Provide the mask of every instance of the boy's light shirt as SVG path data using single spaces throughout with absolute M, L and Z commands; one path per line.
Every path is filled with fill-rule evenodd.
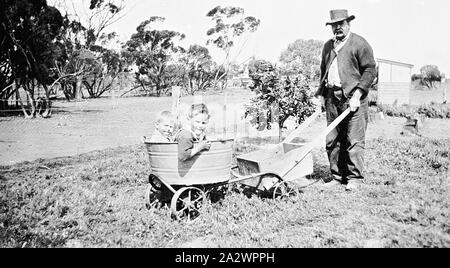
M 167 137 L 163 135 L 157 130 L 155 130 L 152 135 L 150 139 L 150 142 L 173 142 L 173 139 L 171 137 Z

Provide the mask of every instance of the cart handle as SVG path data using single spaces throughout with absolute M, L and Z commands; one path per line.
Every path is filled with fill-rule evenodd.
M 288 143 L 292 141 L 298 134 L 298 133 L 302 131 L 312 123 L 321 113 L 321 108 L 319 108 L 309 117 L 286 137 L 282 142 L 283 143 Z
M 292 167 L 283 174 L 282 178 L 284 177 L 296 167 L 315 147 L 317 143 L 319 143 L 324 138 L 346 117 L 347 117 L 350 112 L 350 108 L 348 108 L 338 117 L 322 132 L 312 141 L 303 147 L 302 153 L 300 155 L 299 160 L 297 160 L 293 167 Z
M 248 175 L 244 175 L 244 176 L 234 172 L 234 171 L 231 170 L 231 175 L 235 177 L 236 178 L 228 180 L 228 183 L 232 183 L 257 177 L 267 174 L 267 172 L 259 173 L 255 173 Z

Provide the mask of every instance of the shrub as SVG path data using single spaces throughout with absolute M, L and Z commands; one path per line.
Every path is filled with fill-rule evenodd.
M 438 104 L 433 103 L 429 104 L 426 104 L 418 106 L 416 105 L 403 105 L 399 106 L 395 105 L 379 105 L 378 107 L 379 111 L 381 111 L 385 114 L 389 116 L 398 117 L 406 117 L 410 115 L 416 114 L 421 114 L 429 118 L 439 118 L 450 119 L 450 105 L 446 104 Z
M 256 93 L 256 96 L 250 100 L 250 104 L 245 105 L 245 117 L 250 119 L 250 123 L 255 126 L 258 130 L 270 129 L 272 123 L 278 123 L 279 131 L 279 140 L 282 141 L 282 130 L 284 123 L 289 117 L 293 117 L 298 124 L 302 123 L 304 120 L 313 114 L 316 108 L 313 102 L 313 92 L 310 87 L 311 81 L 305 76 L 300 74 L 296 77 L 282 76 L 279 69 L 271 63 L 267 61 L 262 60 L 254 63 L 250 72 L 253 84 L 249 88 Z
M 432 104 L 430 105 L 422 105 L 418 107 L 417 112 L 420 114 L 424 114 L 426 117 L 431 118 L 450 118 L 450 106 L 448 105 Z

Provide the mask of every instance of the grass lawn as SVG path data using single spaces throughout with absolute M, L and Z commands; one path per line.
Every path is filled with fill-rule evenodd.
M 196 222 L 190 223 L 171 219 L 169 210 L 165 208 L 146 208 L 144 195 L 147 184 L 149 165 L 146 150 L 142 145 L 126 146 L 69 157 L 42 160 L 1 167 L 0 178 L 0 247 L 262 247 L 450 247 L 450 139 L 421 138 L 406 136 L 394 139 L 380 138 L 369 140 L 366 153 L 367 171 L 367 183 L 358 191 L 349 193 L 342 188 L 323 190 L 316 185 L 305 188 L 297 202 L 289 202 L 264 198 L 256 194 L 247 195 L 240 184 L 230 185 L 230 191 L 217 202 L 209 202 Z M 322 162 L 316 161 L 312 180 L 329 176 L 328 167 Z M 255 146 L 236 143 L 236 154 L 253 150 Z M 323 151 L 316 150 L 313 157 L 319 158 Z

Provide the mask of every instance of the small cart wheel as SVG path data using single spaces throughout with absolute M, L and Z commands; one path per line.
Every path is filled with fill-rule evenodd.
M 180 219 L 186 216 L 188 221 L 192 220 L 198 217 L 200 213 L 199 211 L 201 207 L 203 207 L 206 203 L 206 195 L 203 191 L 198 188 L 194 187 L 183 187 L 177 191 L 172 198 L 171 203 L 171 208 L 172 214 L 176 219 Z
M 274 187 L 273 194 L 273 198 L 276 199 L 284 200 L 295 201 L 297 200 L 299 196 L 299 192 L 298 187 L 294 182 L 284 181 L 279 181 Z
M 150 174 L 148 180 L 151 185 L 155 190 L 160 191 L 162 190 L 162 184 L 158 177 L 152 174 Z
M 157 195 L 159 191 L 155 190 L 153 186 L 150 184 L 149 184 L 146 190 L 145 195 L 146 202 L 145 204 L 148 209 L 152 208 L 156 208 L 158 205 L 158 200 L 156 196 Z

